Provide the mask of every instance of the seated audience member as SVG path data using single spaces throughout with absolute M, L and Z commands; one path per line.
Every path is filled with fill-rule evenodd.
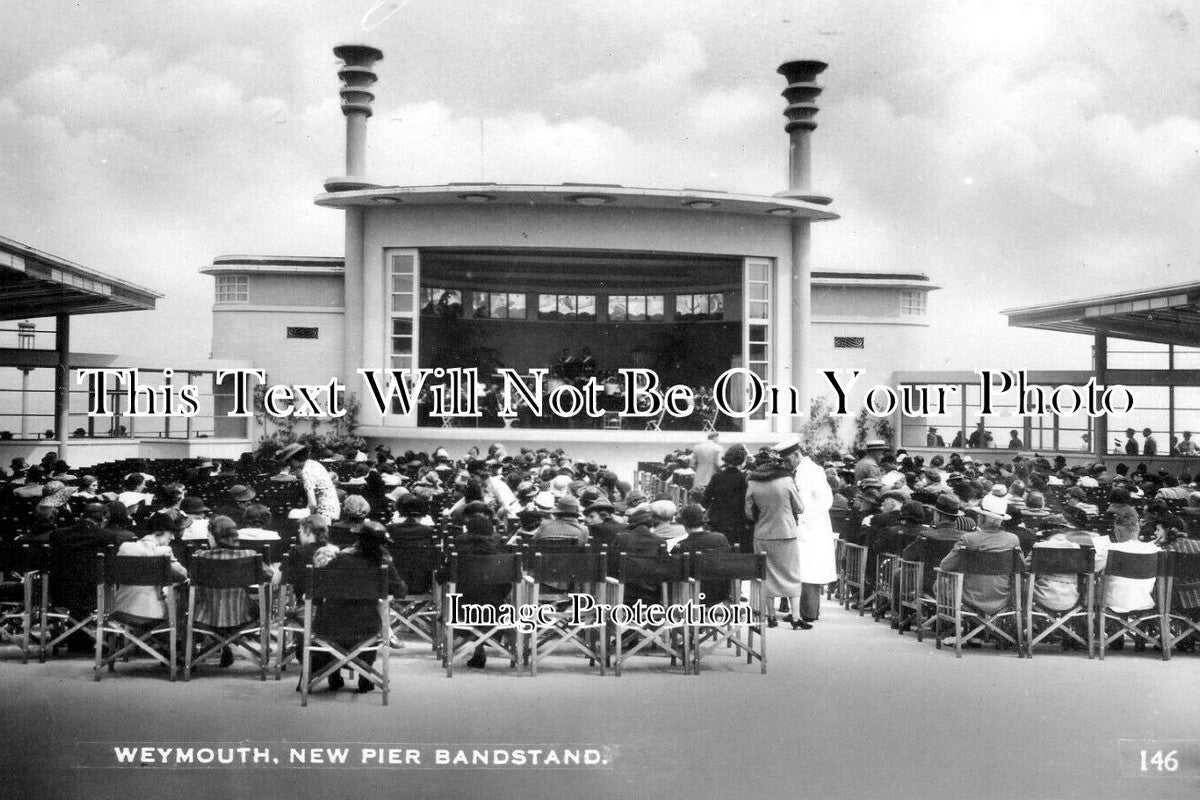
M 193 619 L 196 625 L 215 629 L 224 636 L 257 618 L 250 602 L 249 592 L 246 587 L 230 587 L 226 588 L 198 587 Z M 236 523 L 228 517 L 216 517 L 210 527 L 214 545 L 210 548 L 196 551 L 192 559 L 207 560 L 229 560 L 256 556 L 256 551 L 241 548 Z M 233 654 L 230 646 L 224 646 L 220 656 L 220 667 L 229 667 L 233 662 Z M 261 583 L 271 581 L 274 572 L 264 564 L 258 577 Z
M 455 537 L 453 541 L 455 551 L 461 556 L 484 555 L 499 555 L 506 551 L 505 539 L 497 533 L 491 520 L 483 516 L 474 516 L 466 520 L 463 533 Z M 462 604 L 489 605 L 498 606 L 508 600 L 511 588 L 508 584 L 488 584 L 458 583 L 456 589 L 462 596 Z M 484 646 L 480 643 L 467 663 L 469 668 L 480 669 L 486 667 L 486 655 Z M 448 561 L 439 573 L 439 582 L 444 582 L 450 578 L 450 566 Z
M 652 517 L 648 509 L 638 508 L 628 515 L 627 522 L 628 528 L 616 535 L 613 547 L 609 550 L 610 558 L 610 569 L 615 568 L 616 556 L 623 552 L 632 555 L 655 555 L 661 552 L 662 540 L 651 531 L 650 525 L 652 521 Z
M 589 505 L 585 513 L 585 520 L 591 540 L 596 547 L 605 546 L 611 548 L 615 542 L 617 534 L 626 530 L 627 526 L 614 518 L 615 508 L 611 502 L 604 500 L 598 500 Z
M 181 512 L 185 514 L 191 519 L 191 523 L 181 537 L 183 541 L 198 540 L 204 540 L 209 542 L 210 546 L 214 545 L 209 533 L 210 522 L 208 516 L 210 510 L 199 496 L 188 496 L 183 498 L 179 507 Z
M 312 563 L 317 551 L 329 545 L 329 533 L 331 522 L 328 517 L 318 514 L 311 514 L 298 522 L 297 541 L 272 577 L 272 582 L 289 584 L 295 588 L 297 595 L 303 590 L 304 575 L 302 570 Z
M 565 495 L 556 499 L 550 518 L 542 522 L 534 536 L 534 540 L 572 540 L 584 546 L 588 540 L 588 529 L 579 520 L 579 505 L 575 498 L 569 495 Z
M 272 529 L 272 516 L 270 511 L 266 506 L 259 504 L 252 504 L 247 507 L 242 515 L 242 521 L 239 526 L 239 540 L 244 541 L 276 541 L 280 539 L 278 532 Z
M 1119 577 L 1109 575 L 1104 577 L 1107 589 L 1107 608 L 1116 614 L 1129 614 L 1149 610 L 1155 607 L 1155 578 L 1144 579 Z M 1139 554 L 1147 554 L 1158 553 L 1160 549 L 1154 542 L 1135 540 L 1112 543 L 1108 548 L 1108 553 L 1121 552 Z M 1104 626 L 1107 636 L 1119 629 L 1119 623 L 1114 620 L 1108 620 Z M 1120 649 L 1123 645 L 1123 638 L 1113 643 L 1113 649 Z
M 103 503 L 88 503 L 83 509 L 78 521 L 71 527 L 53 531 L 49 536 L 49 545 L 54 556 L 51 563 L 51 602 L 53 606 L 66 609 L 73 619 L 83 620 L 95 610 L 97 597 L 94 582 L 82 580 L 83 576 L 73 572 L 59 572 L 56 566 L 61 560 L 87 558 L 108 548 L 137 539 L 132 533 L 105 528 L 109 511 Z M 80 630 L 66 641 L 68 650 L 74 652 L 88 652 L 91 648 L 92 639 Z
M 1193 573 L 1178 576 L 1174 583 L 1172 601 L 1172 613 L 1179 613 L 1193 620 L 1200 620 L 1200 575 Z M 1168 535 L 1164 540 L 1163 550 L 1191 554 L 1200 554 L 1200 540 L 1177 535 Z M 1196 650 L 1196 643 L 1194 638 L 1184 643 L 1181 649 Z
M 957 527 L 957 522 L 963 515 L 960 501 L 952 494 L 938 494 L 935 505 L 927 507 L 933 511 L 933 526 L 922 531 L 920 535 L 904 548 L 902 558 L 909 561 L 922 561 L 926 551 L 926 542 L 942 543 L 941 547 L 949 547 L 960 540 L 964 533 Z M 923 573 L 923 592 L 932 593 L 936 576 L 934 570 L 935 564 L 926 563 Z
M 176 535 L 182 533 L 191 522 L 187 515 L 163 513 L 153 516 L 149 522 L 150 532 L 138 539 L 121 544 L 117 552 L 118 556 L 156 557 L 169 556 L 172 575 L 179 581 L 187 580 L 187 571 L 174 557 L 170 544 Z M 168 609 L 161 590 L 152 586 L 118 586 L 115 594 L 114 617 L 124 623 L 139 627 L 151 627 L 159 625 L 167 619 Z
M 241 527 L 245 524 L 243 518 L 246 510 L 257 495 L 256 490 L 241 484 L 232 485 L 226 494 L 226 502 L 216 509 L 217 514 L 230 517 Z
M 356 543 L 336 553 L 329 547 L 320 548 L 314 555 L 314 565 L 317 569 L 330 568 L 349 568 L 376 569 L 381 565 L 387 565 L 389 595 L 397 599 L 403 598 L 408 590 L 398 573 L 386 548 L 387 532 L 383 525 L 367 519 L 357 530 Z M 375 600 L 338 600 L 330 599 L 323 602 L 317 611 L 313 626 L 314 633 L 331 641 L 341 648 L 348 650 L 361 641 L 380 631 L 380 620 Z M 333 660 L 334 655 L 315 651 L 312 655 L 312 671 L 317 673 Z M 333 691 L 345 685 L 339 669 L 329 675 L 328 687 Z M 375 687 L 367 678 L 359 677 L 358 692 L 370 691 Z M 375 662 L 376 650 L 360 654 L 359 659 L 369 666 Z
M 1169 475 L 1163 476 L 1163 488 L 1160 489 L 1155 496 L 1156 499 L 1171 501 L 1181 501 L 1186 500 L 1191 491 L 1190 487 L 1187 483 Z
M 1187 505 L 1183 508 L 1179 510 L 1180 517 L 1187 521 L 1200 517 L 1200 491 L 1191 491 L 1187 497 Z
M 702 506 L 695 504 L 690 504 L 680 511 L 679 516 L 680 522 L 687 532 L 686 537 L 678 542 L 673 549 L 672 553 L 728 553 L 732 550 L 729 541 L 723 534 L 709 530 L 705 525 L 705 512 Z M 723 602 L 729 598 L 729 585 L 727 581 L 704 581 L 700 588 L 705 597 L 703 602 L 707 605 Z
M 1138 514 L 1131 504 L 1130 492 L 1126 488 L 1117 487 L 1110 491 L 1106 513 L 1112 519 L 1112 541 L 1117 542 L 1129 541 L 1138 538 L 1140 528 L 1140 522 Z
M 654 522 L 652 533 L 659 538 L 667 541 L 669 546 L 686 536 L 686 531 L 683 526 L 674 521 L 678 510 L 676 504 L 669 500 L 656 500 L 650 504 L 650 511 Z
M 432 522 L 424 522 L 428 517 L 428 503 L 415 495 L 409 494 L 400 498 L 397 506 L 395 519 L 387 528 L 391 541 L 397 544 L 408 544 L 429 545 L 434 532 Z
M 1073 574 L 1039 574 L 1034 585 L 1034 601 L 1045 608 L 1055 611 L 1064 612 L 1074 607 L 1079 602 L 1078 576 Z M 1068 538 L 1068 529 L 1053 529 L 1048 531 L 1046 536 L 1033 545 L 1034 549 L 1044 548 L 1059 549 L 1079 549 L 1081 545 Z
M 123 491 L 116 498 L 128 508 L 131 516 L 136 516 L 139 508 L 148 508 L 153 500 L 153 496 L 146 491 L 147 481 L 143 473 L 132 473 L 126 476 L 122 484 Z
M 1154 499 L 1147 505 L 1145 518 L 1142 523 L 1139 535 L 1140 540 L 1152 542 L 1161 541 L 1173 533 L 1186 535 L 1188 529 L 1186 523 L 1178 516 L 1172 513 L 1164 500 Z
M 342 504 L 340 518 L 332 523 L 330 530 L 330 540 L 335 546 L 344 547 L 352 545 L 357 539 L 359 533 L 371 512 L 370 503 L 360 495 L 348 495 Z
M 1001 524 L 1009 518 L 1006 501 L 1002 498 L 989 494 L 982 499 L 977 510 L 980 528 L 964 534 L 940 564 L 943 571 L 956 572 L 963 568 L 963 551 L 1004 552 L 1016 551 L 1019 558 L 1020 542 L 1017 536 L 1001 528 Z M 964 576 L 962 595 L 965 605 L 987 614 L 995 614 L 1002 610 L 1012 599 L 1012 590 L 1009 575 L 977 575 L 969 574 Z
M 515 546 L 524 543 L 531 543 L 547 516 L 541 512 L 528 507 L 517 514 L 519 526 L 516 532 L 507 540 L 506 544 Z

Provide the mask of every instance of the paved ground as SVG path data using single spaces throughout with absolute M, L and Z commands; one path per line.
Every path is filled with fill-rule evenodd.
M 698 678 L 678 675 L 649 660 L 619 678 L 590 675 L 574 660 L 558 660 L 536 678 L 516 677 L 499 664 L 482 673 L 461 670 L 450 680 L 415 642 L 393 660 L 392 705 L 382 708 L 377 695 L 323 694 L 302 710 L 292 681 L 260 683 L 241 661 L 226 675 L 171 685 L 161 674 L 135 662 L 96 685 L 84 660 L 21 665 L 11 649 L 0 650 L 0 797 L 106 798 L 342 797 L 638 798 L 881 797 L 909 798 L 1074 797 L 1196 797 L 1200 784 L 1196 777 L 1125 777 L 1118 740 L 1200 740 L 1200 657 L 1180 655 L 1165 664 L 1152 654 L 1119 653 L 1102 662 L 1051 651 L 1030 661 L 990 650 L 969 650 L 962 660 L 831 605 L 814 631 L 773 630 L 768 675 L 723 658 Z M 612 763 L 600 769 L 301 769 L 271 766 L 191 770 L 95 768 L 108 762 L 80 742 L 242 743 L 323 742 L 547 746 L 594 744 L 611 747 Z M 1200 765 L 1186 753 L 1180 771 L 1200 776 Z

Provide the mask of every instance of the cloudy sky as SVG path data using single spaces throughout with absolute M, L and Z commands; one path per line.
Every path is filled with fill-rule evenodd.
M 0 38 L 0 234 L 165 293 L 157 312 L 91 319 L 77 325 L 76 349 L 138 354 L 149 365 L 204 359 L 209 347 L 212 280 L 196 272 L 216 255 L 231 253 L 341 255 L 341 214 L 311 204 L 324 178 L 342 172 L 343 133 L 332 44 L 362 41 L 385 50 L 369 134 L 368 173 L 380 183 L 593 181 L 674 188 L 692 186 L 769 194 L 785 188 L 786 148 L 777 64 L 792 57 L 828 60 L 814 146 L 814 189 L 833 196 L 842 220 L 815 228 L 815 269 L 920 270 L 944 287 L 931 301 L 939 345 L 920 367 L 1086 367 L 1087 342 L 1080 337 L 1008 330 L 999 309 L 1196 278 L 1200 183 L 1200 3 L 1148 0 L 1121 2 L 888 2 L 884 0 L 656 0 L 649 2 L 594 0 L 296 0 L 64 2 L 4 3 L 6 36 Z

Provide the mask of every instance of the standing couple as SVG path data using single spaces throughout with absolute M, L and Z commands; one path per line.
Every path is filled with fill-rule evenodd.
M 754 523 L 754 550 L 766 554 L 765 591 L 771 604 L 768 625 L 773 628 L 777 623 L 774 613 L 774 597 L 788 597 L 791 613 L 787 619 L 794 629 L 810 629 L 819 616 L 820 598 L 824 585 L 836 579 L 835 546 L 829 515 L 833 494 L 823 469 L 802 452 L 800 440 L 795 438 L 777 444 L 749 475 L 745 506 L 746 517 Z

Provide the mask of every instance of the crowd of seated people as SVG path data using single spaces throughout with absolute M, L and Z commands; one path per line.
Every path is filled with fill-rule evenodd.
M 323 567 L 343 558 L 387 563 L 407 549 L 427 547 L 470 553 L 522 551 L 549 546 L 633 553 L 753 550 L 752 527 L 744 512 L 748 472 L 771 452 L 749 453 L 740 443 L 722 449 L 713 438 L 689 451 L 674 452 L 665 459 L 659 476 L 685 490 L 686 502 L 646 495 L 603 465 L 572 460 L 562 449 L 523 449 L 510 453 L 498 443 L 454 459 L 446 448 L 394 454 L 382 444 L 370 452 L 351 452 L 325 462 L 337 495 L 337 514 L 306 504 L 299 477 L 284 473 L 285 464 L 244 458 L 235 464 L 195 463 L 171 468 L 160 486 L 152 463 L 79 472 L 50 454 L 37 466 L 15 460 L 0 482 L 1 536 L 62 549 L 117 548 L 120 554 L 172 555 L 172 567 L 183 580 L 189 558 L 231 558 L 248 545 L 279 540 L 267 576 L 276 583 L 300 580 L 284 573 L 279 554 L 296 547 L 300 563 Z M 856 458 L 845 453 L 822 462 L 834 497 L 835 529 L 844 541 L 865 545 L 873 555 L 892 551 L 913 559 L 926 552 L 924 542 L 940 543 L 939 565 L 954 567 L 960 550 L 1017 547 L 1027 556 L 1034 547 L 1093 546 L 1100 570 L 1112 549 L 1200 551 L 1200 497 L 1190 478 L 1096 463 L 1067 468 L 1065 461 L 1022 456 L 986 463 L 956 453 L 929 459 L 874 448 Z M 161 620 L 166 611 L 142 592 L 118 596 L 118 609 L 132 625 Z M 240 622 L 245 599 L 212 597 L 200 604 L 207 624 L 224 628 Z M 68 608 L 94 603 L 94 592 L 61 587 L 61 603 Z M 1001 599 L 998 586 L 976 586 L 969 599 L 982 607 Z M 341 620 L 351 629 L 362 621 L 361 610 L 324 617 L 327 632 Z M 715 467 L 705 468 L 697 481 L 697 454 L 708 444 L 716 447 Z M 1196 613 L 1200 587 L 1183 586 L 1180 595 L 1187 611 Z M 1134 610 L 1147 596 L 1143 586 L 1132 593 L 1125 606 Z M 1051 583 L 1038 590 L 1052 600 L 1064 588 Z M 481 651 L 468 664 L 483 666 Z M 298 472 L 304 461 L 287 462 Z M 404 562 L 391 564 L 403 575 Z

